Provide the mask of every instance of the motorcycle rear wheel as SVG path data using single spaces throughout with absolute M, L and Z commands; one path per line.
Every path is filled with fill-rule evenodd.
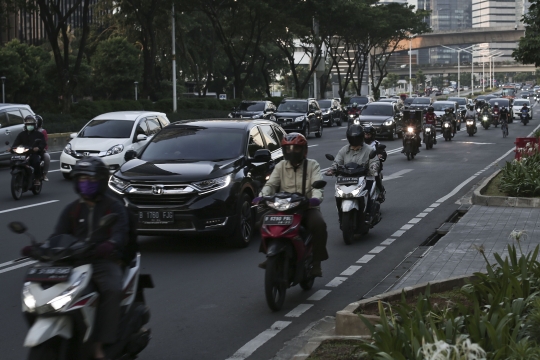
M 39 195 L 41 193 L 42 187 L 43 182 L 40 179 L 40 184 L 38 185 L 33 185 L 31 189 L 32 193 L 35 195 Z
M 60 349 L 59 339 L 55 337 L 41 344 L 31 348 L 28 355 L 28 360 L 57 360 L 59 356 L 58 350 Z
M 15 200 L 19 200 L 21 198 L 23 191 L 23 175 L 22 173 L 18 173 L 11 177 L 11 192 L 12 196 Z
M 270 257 L 267 259 L 265 275 L 265 294 L 268 305 L 272 311 L 279 311 L 282 307 L 285 299 L 286 291 L 285 280 L 283 279 L 287 276 L 287 272 L 285 268 L 286 263 L 285 258 L 285 253 L 278 254 L 280 255 Z
M 350 211 L 343 213 L 342 218 L 342 229 L 344 243 L 348 245 L 352 244 L 354 239 L 357 216 L 358 210 L 354 209 Z

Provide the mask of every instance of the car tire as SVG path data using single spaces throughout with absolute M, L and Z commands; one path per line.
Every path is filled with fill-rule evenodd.
M 62 173 L 64 179 L 69 180 L 71 180 L 71 178 L 69 174 L 70 173 Z
M 240 197 L 238 202 L 238 206 L 237 223 L 234 231 L 230 237 L 228 238 L 227 245 L 231 247 L 238 248 L 244 248 L 248 246 L 251 239 L 253 235 L 254 227 L 254 219 L 253 212 L 251 208 L 251 203 L 252 199 L 250 195 L 244 192 Z
M 317 138 L 321 138 L 323 133 L 323 124 L 321 120 L 318 131 L 315 134 L 315 135 Z
M 304 127 L 301 133 L 303 134 L 306 139 L 308 138 L 310 133 L 309 124 L 307 121 L 304 125 Z

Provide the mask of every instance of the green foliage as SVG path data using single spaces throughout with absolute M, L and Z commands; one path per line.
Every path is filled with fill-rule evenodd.
M 515 160 L 511 162 L 507 162 L 501 170 L 501 178 L 499 188 L 500 191 L 510 196 L 514 196 L 533 197 L 540 196 L 540 154 L 535 150 L 533 154 L 528 156 L 526 152 L 522 152 L 522 159 L 519 161 Z
M 530 6 L 527 13 L 523 15 L 522 20 L 526 28 L 525 36 L 520 39 L 516 50 L 514 50 L 512 55 L 515 59 L 515 60 L 524 64 L 535 64 L 537 67 L 540 66 L 540 0 L 529 0 Z

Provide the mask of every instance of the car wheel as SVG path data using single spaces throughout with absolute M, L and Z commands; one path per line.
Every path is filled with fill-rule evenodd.
M 302 131 L 302 136 L 303 134 L 306 139 L 309 137 L 310 130 L 309 128 L 309 124 L 307 121 L 304 125 L 304 129 Z
M 62 173 L 64 179 L 69 180 L 71 180 L 71 178 L 69 174 L 70 173 Z
M 228 240 L 228 245 L 232 247 L 239 248 L 243 248 L 248 246 L 252 236 L 254 227 L 254 220 L 253 213 L 251 207 L 251 203 L 252 199 L 247 193 L 243 193 L 239 200 L 238 205 L 239 210 L 237 216 L 238 222 L 237 222 L 235 230 L 232 235 Z
M 315 134 L 315 135 L 317 138 L 321 138 L 322 136 L 323 131 L 323 127 L 322 120 L 319 125 L 319 129 L 318 130 Z
M 393 141 L 395 137 L 396 132 L 396 128 L 394 128 L 390 133 L 388 137 L 388 140 Z

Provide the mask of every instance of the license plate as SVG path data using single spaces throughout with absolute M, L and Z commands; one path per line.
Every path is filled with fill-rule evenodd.
M 266 215 L 264 218 L 263 224 L 266 225 L 291 225 L 293 222 L 293 216 L 291 215 Z
M 15 155 L 17 156 L 12 156 L 11 159 L 12 161 L 19 160 L 25 160 L 26 158 L 26 156 L 22 155 Z
M 72 271 L 72 267 L 33 267 L 28 269 L 26 276 L 25 281 L 38 282 L 63 282 L 68 281 Z
M 357 184 L 358 182 L 358 178 L 356 177 L 338 177 L 337 180 L 337 184 Z
M 174 222 L 174 211 L 139 211 L 139 223 L 148 224 L 169 224 Z

